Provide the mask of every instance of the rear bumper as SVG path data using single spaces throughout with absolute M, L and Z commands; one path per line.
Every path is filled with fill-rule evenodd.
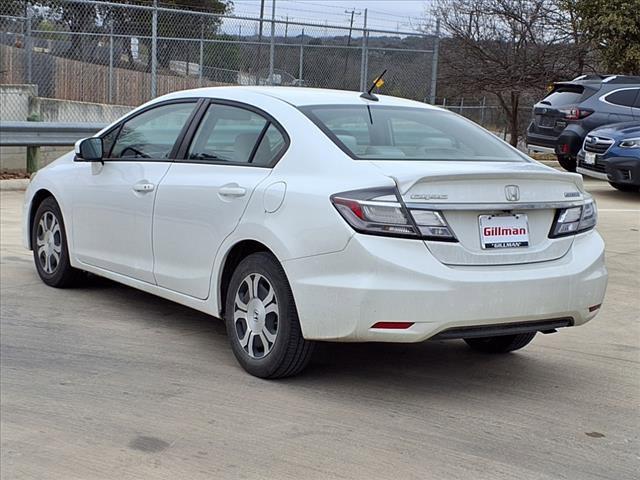
M 527 148 L 535 152 L 552 153 L 557 155 L 575 157 L 578 153 L 582 145 L 584 139 L 575 131 L 571 129 L 566 129 L 558 135 L 546 135 L 534 132 L 531 126 L 527 132 Z
M 430 338 L 445 330 L 458 327 L 484 326 L 557 319 L 571 319 L 573 325 L 583 324 L 596 315 L 590 308 L 602 303 L 607 283 L 607 273 L 604 263 L 604 243 L 596 231 L 577 236 L 570 251 L 559 260 L 522 265 L 467 267 L 449 267 L 436 260 L 421 242 L 356 234 L 342 252 L 287 261 L 284 265 L 295 297 L 303 333 L 306 339 L 353 341 L 419 342 Z M 412 326 L 404 330 L 371 328 L 376 322 L 413 322 Z
M 526 136 L 527 148 L 535 152 L 548 153 L 555 154 L 555 148 L 558 137 L 554 136 L 548 136 L 533 132 L 529 129 Z

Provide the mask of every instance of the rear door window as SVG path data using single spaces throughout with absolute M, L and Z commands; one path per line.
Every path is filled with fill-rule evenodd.
M 268 125 L 268 120 L 262 116 L 249 110 L 227 105 L 211 104 L 199 126 L 189 150 L 187 158 L 191 160 L 237 163 L 249 163 L 252 159 L 257 144 Z
M 639 89 L 635 88 L 626 89 L 615 91 L 605 96 L 605 101 L 618 106 L 630 107 L 634 106 L 635 100 L 638 93 Z

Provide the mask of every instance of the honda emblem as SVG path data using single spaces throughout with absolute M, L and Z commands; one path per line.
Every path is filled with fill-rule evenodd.
M 519 187 L 516 185 L 508 185 L 506 186 L 505 187 L 505 196 L 508 201 L 518 201 L 520 198 L 520 194 Z

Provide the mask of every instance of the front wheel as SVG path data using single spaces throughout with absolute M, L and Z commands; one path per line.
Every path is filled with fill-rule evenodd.
M 248 373 L 261 378 L 280 378 L 294 375 L 300 372 L 310 361 L 314 343 L 303 339 L 293 295 L 284 271 L 278 261 L 270 253 L 258 252 L 250 255 L 241 261 L 233 274 L 227 290 L 225 305 L 225 324 L 233 352 L 239 362 Z
M 62 213 L 58 204 L 53 197 L 48 197 L 42 201 L 35 213 L 31 231 L 31 242 L 36 269 L 42 281 L 51 287 L 63 288 L 71 286 L 77 282 L 82 272 L 72 267 L 70 263 L 68 246 Z
M 486 353 L 505 353 L 520 349 L 530 343 L 537 333 L 535 332 L 519 334 L 477 338 L 467 338 L 463 340 L 473 349 Z

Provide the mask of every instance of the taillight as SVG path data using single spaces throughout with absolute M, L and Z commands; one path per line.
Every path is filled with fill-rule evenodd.
M 407 209 L 395 188 L 380 188 L 351 191 L 331 195 L 331 201 L 341 215 L 353 229 L 360 233 L 378 235 L 446 241 L 457 241 L 441 213 L 433 210 Z
M 577 120 L 585 118 L 592 114 L 594 110 L 588 109 L 573 108 L 569 109 L 558 109 L 564 116 L 565 120 Z
M 550 233 L 550 238 L 556 238 L 583 232 L 594 228 L 597 222 L 597 209 L 594 200 L 588 200 L 584 205 L 558 210 Z

